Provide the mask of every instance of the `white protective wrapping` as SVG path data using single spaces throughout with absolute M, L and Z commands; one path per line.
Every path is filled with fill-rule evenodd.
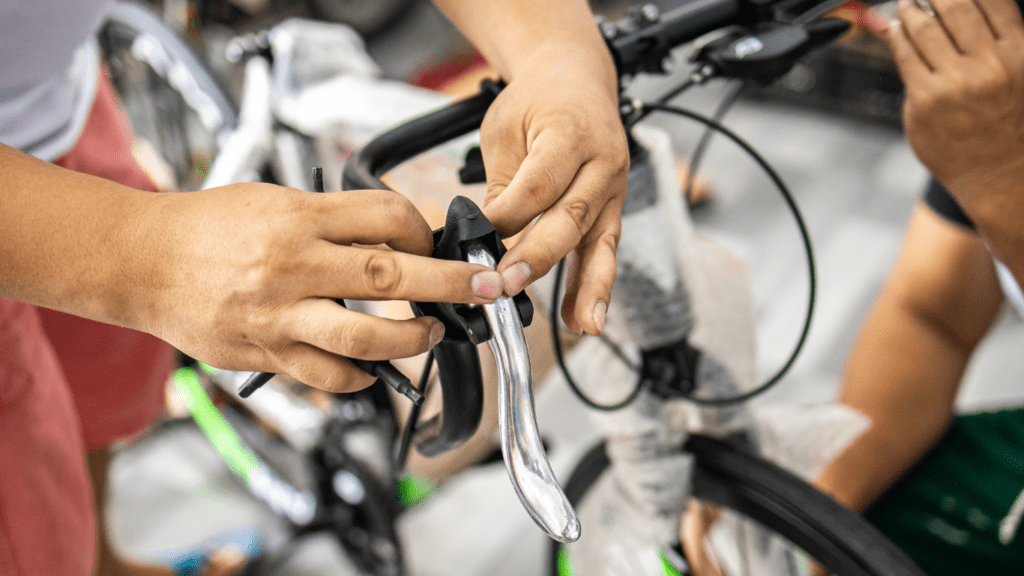
M 765 456 L 809 481 L 866 427 L 865 417 L 841 405 L 699 408 L 681 401 L 661 402 L 644 393 L 628 408 L 615 412 L 593 412 L 592 420 L 607 442 L 613 472 L 604 476 L 589 493 L 586 504 L 578 510 L 583 528 L 582 539 L 569 549 L 575 573 L 602 576 L 662 575 L 660 549 L 677 538 L 680 520 L 688 498 L 691 457 L 678 450 L 688 431 L 720 435 L 747 429 Z M 692 310 L 693 326 L 688 340 L 705 355 L 696 384 L 706 397 L 732 396 L 756 387 L 752 303 L 745 263 L 715 240 L 697 233 L 688 217 L 661 219 L 671 224 L 676 258 Z M 806 561 L 781 540 L 729 514 L 724 514 L 708 535 L 709 544 L 722 558 L 722 567 L 727 576 L 801 574 L 808 570 Z M 588 338 L 572 351 L 567 362 L 581 387 L 597 402 L 612 403 L 629 393 L 637 376 L 598 339 Z M 656 168 L 660 207 L 667 214 L 685 214 L 669 136 L 662 131 L 638 127 L 636 137 L 648 150 Z M 622 332 L 614 298 L 608 313 L 607 334 Z M 634 361 L 640 360 L 636 346 L 625 346 Z M 622 234 L 646 231 L 630 230 L 627 222 Z M 548 378 L 562 381 L 560 372 Z

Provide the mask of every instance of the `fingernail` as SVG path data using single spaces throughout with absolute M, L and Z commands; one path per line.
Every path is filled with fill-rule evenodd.
M 471 280 L 471 287 L 475 296 L 488 300 L 494 300 L 502 295 L 504 282 L 501 275 L 494 271 L 484 271 L 474 275 Z
M 431 329 L 429 336 L 428 350 L 434 347 L 443 339 L 445 332 L 445 328 L 443 322 L 437 321 Z
M 595 307 L 593 313 L 593 318 L 599 333 L 603 333 L 604 324 L 608 306 L 605 302 L 599 301 Z
M 502 274 L 505 286 L 505 290 L 508 295 L 513 296 L 519 293 L 525 288 L 530 279 L 531 270 L 528 264 L 524 262 L 520 262 L 504 270 Z

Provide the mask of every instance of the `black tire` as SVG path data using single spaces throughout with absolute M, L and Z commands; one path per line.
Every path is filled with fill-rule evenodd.
M 773 464 L 722 441 L 699 435 L 692 435 L 684 447 L 695 457 L 693 488 L 694 498 L 738 513 L 767 527 L 786 539 L 834 574 L 841 576 L 926 576 L 923 572 L 895 545 L 859 515 L 847 509 L 802 480 Z M 564 486 L 565 493 L 574 506 L 578 506 L 610 464 L 603 442 L 590 450 L 582 459 Z M 552 540 L 549 552 L 549 575 L 559 576 L 559 558 L 562 546 Z
M 180 190 L 194 190 L 198 188 L 219 148 L 220 140 L 237 125 L 237 112 L 219 84 L 183 40 L 172 32 L 145 6 L 124 1 L 113 4 L 99 33 L 100 47 L 115 90 L 119 97 L 137 138 L 148 142 L 164 164 L 173 171 L 174 187 Z

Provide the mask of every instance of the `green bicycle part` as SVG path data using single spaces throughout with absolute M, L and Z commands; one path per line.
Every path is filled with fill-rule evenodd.
M 678 570 L 670 561 L 664 553 L 660 553 L 662 569 L 663 576 L 683 576 Z
M 569 556 L 567 549 L 564 546 L 559 549 L 557 564 L 558 576 L 574 576 Z M 662 572 L 662 576 L 684 576 L 671 562 L 664 553 L 660 553 Z
M 200 369 L 208 375 L 213 376 L 219 374 L 223 370 L 208 365 L 200 362 L 198 365 Z
M 237 434 L 215 406 L 203 387 L 196 370 L 184 366 L 175 372 L 173 380 L 178 389 L 186 396 L 186 402 L 191 416 L 235 474 L 248 484 L 253 471 L 260 465 L 259 459 L 253 452 L 243 445 Z
M 437 483 L 415 477 L 411 475 L 406 475 L 399 480 L 397 487 L 398 495 L 401 503 L 404 507 L 409 508 L 417 507 L 428 500 L 437 492 L 438 488 Z

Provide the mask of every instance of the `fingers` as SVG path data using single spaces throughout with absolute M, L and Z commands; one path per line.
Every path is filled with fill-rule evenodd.
M 280 356 L 279 360 L 284 372 L 305 384 L 329 392 L 351 392 L 368 387 L 374 382 L 375 378 L 357 367 L 349 361 L 339 356 L 331 354 L 308 344 L 296 343 L 286 349 Z
M 395 192 L 382 190 L 360 190 L 317 195 L 315 217 L 321 236 L 334 243 L 347 245 L 354 243 L 369 245 L 385 244 L 398 251 L 425 256 L 429 255 L 434 247 L 430 229 L 420 213 L 407 198 Z
M 588 237 L 599 217 L 605 215 L 601 229 L 595 234 L 614 234 L 617 241 L 618 233 L 618 215 L 624 193 L 609 194 L 607 188 L 611 180 L 607 174 L 593 163 L 588 163 L 581 168 L 563 196 L 534 223 L 524 234 L 521 241 L 504 256 L 498 267 L 504 278 L 506 291 L 511 295 L 521 291 L 529 282 L 546 274 L 552 266 Z M 528 275 L 524 275 L 516 266 L 523 262 L 528 268 Z M 609 207 L 615 209 L 614 214 L 606 212 Z
M 579 292 L 579 259 L 577 251 L 574 251 L 566 256 L 565 275 L 565 288 L 561 306 L 561 315 L 563 320 L 568 328 L 577 334 L 581 334 L 583 331 L 576 319 L 576 308 L 577 296 Z
M 503 285 L 500 275 L 482 266 L 426 258 L 434 248 L 431 231 L 419 212 L 405 197 L 390 191 L 366 190 L 318 196 L 329 200 L 317 212 L 317 223 L 326 242 L 304 255 L 308 264 L 305 269 L 317 290 L 319 296 L 371 300 L 400 300 L 466 303 L 490 303 L 503 293 Z M 354 243 L 366 245 L 386 244 L 395 251 L 337 245 Z
M 936 70 L 957 58 L 961 52 L 938 19 L 923 10 L 911 0 L 899 0 L 897 4 L 897 12 L 903 31 L 907 38 L 916 49 L 920 57 L 927 65 L 930 70 Z
M 504 285 L 500 274 L 484 266 L 436 259 L 390 250 L 342 246 L 325 242 L 305 255 L 317 296 L 366 300 L 404 300 L 422 302 L 491 303 L 503 293 Z
M 363 314 L 346 309 L 328 299 L 307 299 L 290 308 L 285 324 L 289 333 L 294 340 L 335 355 L 368 360 L 385 360 L 415 356 L 426 352 L 439 342 L 445 333 L 442 322 L 432 318 L 417 318 L 400 321 Z
M 907 35 L 905 29 L 900 23 L 896 22 L 889 26 L 886 35 L 887 40 L 905 85 L 909 87 L 919 86 L 930 78 L 932 72 L 932 68 L 919 52 Z
M 981 10 L 974 0 L 936 0 L 932 5 L 941 24 L 945 29 L 961 53 L 972 54 L 991 46 L 996 37 L 995 32 L 990 26 Z
M 582 162 L 564 147 L 565 138 L 559 136 L 552 130 L 540 134 L 530 147 L 529 151 L 515 175 L 506 187 L 498 179 L 488 183 L 486 215 L 503 236 L 509 236 L 520 231 L 539 214 L 549 209 L 569 187 L 576 176 Z M 560 142 L 563 146 L 558 148 Z
M 692 572 L 696 576 L 722 576 L 723 573 L 719 567 L 714 555 L 710 553 L 707 543 L 706 538 L 711 527 L 717 519 L 717 512 L 709 507 L 697 501 L 691 500 L 688 504 L 687 509 L 682 518 L 680 538 L 684 552 Z
M 563 302 L 562 312 L 563 318 L 569 326 L 577 331 L 581 330 L 591 335 L 600 335 L 603 331 L 605 318 L 616 274 L 616 251 L 620 234 L 620 226 L 621 200 L 608 204 L 577 250 L 578 263 L 567 282 L 566 298 Z
M 976 0 L 978 6 L 992 30 L 996 38 L 1003 39 L 1014 35 L 1019 36 L 1024 28 L 1021 12 L 1016 3 L 1011 0 Z

